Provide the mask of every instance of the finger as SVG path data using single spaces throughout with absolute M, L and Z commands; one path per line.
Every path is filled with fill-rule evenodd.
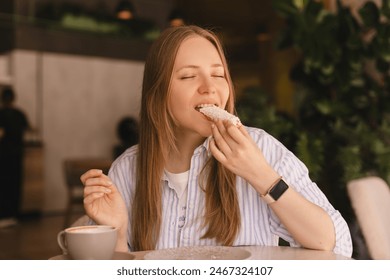
M 249 137 L 250 139 L 250 136 L 244 125 L 241 124 L 241 125 L 237 127 L 244 136 L 248 138 Z
M 231 146 L 235 144 L 235 142 L 229 134 L 227 130 L 228 126 L 231 125 L 233 125 L 228 121 L 217 121 L 216 124 L 220 133 L 225 141 L 226 141 L 229 146 Z
M 93 193 L 85 197 L 84 198 L 83 203 L 85 204 L 89 204 L 102 197 L 106 194 L 103 193 Z
M 247 140 L 249 136 L 248 132 L 246 130 L 242 125 L 239 127 L 236 126 L 230 123 L 231 124 L 227 124 L 227 129 L 226 127 L 227 132 L 231 138 L 236 142 L 234 143 L 240 144 Z
M 221 131 L 226 129 L 222 128 L 220 123 L 218 126 L 216 124 L 212 124 L 212 128 L 213 138 L 218 149 L 226 155 L 231 152 L 231 149 L 226 141 L 222 135 L 219 129 L 220 129 L 221 126 Z M 224 133 L 226 133 L 225 131 Z
M 113 184 L 109 177 L 105 175 L 104 176 L 98 177 L 89 178 L 85 181 L 84 186 L 95 186 L 93 185 L 100 186 L 109 187 Z
M 85 181 L 89 178 L 98 177 L 102 175 L 103 173 L 103 171 L 99 169 L 91 169 L 89 170 L 83 174 L 81 175 L 80 179 L 83 184 L 85 184 Z
M 108 194 L 112 192 L 113 191 L 109 188 L 101 186 L 89 186 L 84 188 L 84 197 L 85 197 L 93 193 L 103 193 Z
M 216 145 L 215 140 L 213 139 L 211 139 L 209 143 L 209 148 L 211 153 L 214 157 L 216 159 L 220 162 L 223 163 L 227 160 L 225 155 L 220 151 Z

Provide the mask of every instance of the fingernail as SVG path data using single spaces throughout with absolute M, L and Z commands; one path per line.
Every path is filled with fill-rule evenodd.
M 111 189 L 106 188 L 104 191 L 106 193 L 111 193 Z
M 111 183 L 113 182 L 109 181 L 107 182 L 108 186 L 111 186 L 113 184 Z

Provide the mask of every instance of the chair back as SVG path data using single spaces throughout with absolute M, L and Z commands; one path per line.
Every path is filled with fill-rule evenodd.
M 390 259 L 390 189 L 386 182 L 380 178 L 376 177 L 366 177 L 348 182 L 347 187 L 348 194 L 350 198 L 352 207 L 356 215 L 357 220 L 367 245 L 368 250 L 372 259 Z
M 80 216 L 80 211 L 76 212 L 77 208 L 83 208 L 83 193 L 84 187 L 82 183 L 80 178 L 82 174 L 91 169 L 101 169 L 105 175 L 107 174 L 112 163 L 112 160 L 108 159 L 92 158 L 79 158 L 77 159 L 65 159 L 63 163 L 68 196 L 68 201 L 65 213 L 64 228 L 65 228 L 71 225 L 72 215 L 76 213 Z

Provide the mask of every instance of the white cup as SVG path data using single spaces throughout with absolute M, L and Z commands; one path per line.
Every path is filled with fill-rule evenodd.
M 86 260 L 108 260 L 112 259 L 114 253 L 117 240 L 117 230 L 114 226 L 98 225 L 92 225 L 88 226 L 81 226 L 68 228 L 58 233 L 57 240 L 59 245 L 63 251 L 63 253 L 69 255 L 71 259 Z

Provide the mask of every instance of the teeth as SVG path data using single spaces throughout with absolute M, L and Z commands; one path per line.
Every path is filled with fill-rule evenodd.
M 197 109 L 208 107 L 213 107 L 217 105 L 214 104 L 199 104 L 201 105 L 197 105 L 196 108 Z
M 212 107 L 216 105 L 213 104 L 199 104 L 201 105 L 196 106 L 201 108 L 208 107 Z

